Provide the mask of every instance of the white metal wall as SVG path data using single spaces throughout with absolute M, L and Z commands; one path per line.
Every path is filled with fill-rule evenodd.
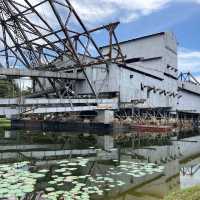
M 146 60 L 145 61 L 129 64 L 127 64 L 128 68 L 120 67 L 115 64 L 111 64 L 109 70 L 109 74 L 105 69 L 101 69 L 106 66 L 99 66 L 87 69 L 86 71 L 93 85 L 97 92 L 120 92 L 120 101 L 123 103 L 129 103 L 133 100 L 145 99 L 145 103 L 138 106 L 145 107 L 175 107 L 177 103 L 177 93 L 178 87 L 176 77 L 177 79 L 177 46 L 176 41 L 173 34 L 169 33 L 162 33 L 146 37 L 126 42 L 120 44 L 123 52 L 127 59 L 142 57 Z M 77 89 L 80 93 L 84 93 L 91 92 L 86 81 L 84 84 L 80 83 L 77 85 Z M 155 88 L 157 92 L 151 91 L 147 98 L 147 88 L 149 87 Z M 146 86 L 143 91 L 141 88 L 141 84 Z M 165 91 L 165 93 L 160 94 L 161 89 Z M 155 78 L 151 76 L 155 76 Z
M 194 91 L 200 91 L 200 87 L 195 87 L 184 83 L 184 89 L 192 92 L 186 92 L 182 90 L 178 92 L 178 86 L 182 87 L 181 83 L 177 80 L 178 75 L 177 58 L 177 44 L 175 36 L 171 33 L 160 33 L 145 37 L 144 37 L 126 42 L 122 42 L 120 45 L 123 52 L 127 59 L 142 57 L 144 59 L 139 62 L 127 64 L 128 68 L 121 67 L 116 64 L 110 64 L 109 73 L 107 71 L 105 65 L 100 65 L 89 67 L 85 69 L 89 79 L 91 82 L 97 93 L 108 92 L 120 92 L 120 101 L 123 103 L 129 103 L 133 100 L 139 100 L 144 99 L 146 103 L 138 105 L 138 107 L 169 107 L 173 110 L 196 110 L 200 113 L 200 96 L 193 94 Z M 87 82 L 88 81 L 81 81 L 76 83 L 76 92 L 79 94 L 90 94 L 91 90 Z M 147 88 L 149 87 L 155 88 L 157 92 L 151 91 L 147 96 Z M 65 59 L 59 63 L 60 66 L 64 66 L 66 61 Z M 147 86 L 142 90 L 140 85 Z M 159 94 L 162 89 L 166 93 Z M 107 49 L 103 47 L 102 51 L 105 52 Z M 182 94 L 182 98 L 177 98 Z
M 179 82 L 179 95 L 182 97 L 178 100 L 177 104 L 177 108 L 178 110 L 193 113 L 200 113 L 200 86 L 198 85 L 193 84 L 188 82 Z

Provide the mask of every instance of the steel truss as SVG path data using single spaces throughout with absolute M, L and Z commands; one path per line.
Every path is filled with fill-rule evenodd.
M 181 72 L 178 78 L 179 78 L 179 80 L 192 83 L 196 85 L 200 85 L 200 83 L 190 72 L 186 73 L 183 73 Z
M 120 63 L 124 63 L 124 58 L 117 39 L 115 32 L 116 27 L 118 26 L 119 22 L 109 24 L 94 29 L 88 30 L 75 10 L 69 0 L 37 0 L 36 2 L 31 0 L 0 0 L 0 48 L 1 66 L 8 68 L 21 68 L 25 67 L 31 70 L 44 70 L 65 72 L 70 69 L 81 69 L 90 87 L 93 94 L 96 95 L 96 92 L 85 71 L 86 67 L 104 64 L 109 74 L 109 66 L 111 62 Z M 74 94 L 73 91 L 73 80 L 65 80 L 49 77 L 48 80 L 50 87 L 48 89 L 43 86 L 41 78 L 32 78 L 34 83 L 34 88 L 39 88 L 39 91 L 37 90 L 38 97 L 43 96 L 49 97 L 50 93 L 57 97 L 61 97 Z M 107 53 L 103 53 L 100 49 L 99 45 L 95 40 L 95 35 L 98 30 L 107 34 L 107 39 L 109 44 Z M 115 43 L 114 49 L 112 43 Z M 57 63 L 63 63 L 62 66 Z

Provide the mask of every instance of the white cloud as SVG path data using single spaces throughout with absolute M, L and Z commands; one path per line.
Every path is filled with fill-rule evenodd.
M 174 2 L 173 0 L 70 0 L 70 1 L 76 10 L 83 20 L 90 25 L 103 23 L 107 23 L 109 21 L 118 20 L 124 23 L 128 23 L 137 19 L 142 16 L 150 14 L 164 8 Z M 48 11 L 51 9 L 46 5 L 44 7 L 40 7 L 39 11 L 44 12 L 48 19 L 54 20 L 53 13 Z M 187 2 L 200 3 L 200 0 L 177 0 L 177 2 Z M 28 0 L 33 5 L 42 1 L 43 0 Z M 23 0 L 15 0 L 22 4 L 27 5 Z M 57 0 L 63 2 L 65 0 Z
M 143 0 L 92 0 L 94 1 L 88 0 L 71 0 L 72 5 L 73 5 L 79 14 L 83 19 L 84 20 L 89 23 L 97 23 L 102 21 L 116 19 L 114 20 L 119 20 L 123 23 L 127 23 L 136 19 L 140 16 L 145 15 L 152 13 L 152 12 L 162 8 L 168 4 L 171 0 L 147 0 L 149 1 Z
M 139 15 L 135 13 L 131 13 L 133 14 L 129 14 L 126 16 L 121 16 L 120 22 L 123 23 L 128 23 L 139 18 Z
M 183 48 L 180 48 L 179 53 L 179 57 L 178 55 L 179 61 L 179 70 L 183 72 L 190 72 L 194 74 L 200 74 L 200 56 L 200 51 L 196 51 Z M 200 78 L 200 75 L 199 76 L 198 78 Z
M 74 7 L 78 13 L 82 18 L 85 22 L 86 21 L 90 23 L 90 22 L 94 22 L 94 21 L 98 23 L 98 22 L 106 19 L 114 15 L 115 15 L 115 8 L 110 4 L 105 3 L 104 5 L 102 2 L 102 0 L 98 1 L 94 0 L 95 1 L 87 0 L 82 0 L 80 3 L 80 0 L 73 0 L 71 1 Z
M 119 20 L 123 23 L 128 23 L 135 20 L 140 17 L 142 16 L 151 14 L 153 12 L 160 10 L 174 2 L 173 0 L 91 0 L 81 0 L 83 1 L 77 0 L 71 0 L 71 2 L 81 17 L 87 22 L 91 24 L 93 23 L 97 23 L 102 21 L 115 19 Z M 200 0 L 177 0 L 177 2 L 187 2 L 200 3 Z

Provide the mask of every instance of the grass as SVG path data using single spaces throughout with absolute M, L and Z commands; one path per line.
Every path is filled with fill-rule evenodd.
M 200 153 L 195 153 L 197 154 L 194 154 L 184 159 L 180 160 L 180 164 L 184 164 L 188 163 L 188 162 L 200 157 Z
M 163 199 L 166 200 L 200 200 L 200 185 L 194 187 L 190 187 L 192 188 L 172 192 Z

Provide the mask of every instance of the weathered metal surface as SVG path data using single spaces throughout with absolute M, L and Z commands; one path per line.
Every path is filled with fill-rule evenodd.
M 178 86 L 180 90 L 184 90 L 189 92 L 194 93 L 200 96 L 200 85 L 192 83 L 193 82 L 181 81 L 179 79 L 178 84 Z
M 19 99 L 0 99 L 0 115 L 5 115 L 10 118 L 12 115 L 25 114 L 31 114 L 50 113 L 54 113 L 73 112 L 87 111 L 96 110 L 114 110 L 118 109 L 118 103 L 117 99 L 23 99 L 25 100 Z M 92 105 L 95 104 L 97 105 Z
M 104 108 L 104 109 L 110 104 L 111 106 L 114 105 L 116 106 L 118 102 L 117 99 L 50 99 L 40 98 L 32 99 L 14 98 L 10 98 L 6 99 L 2 98 L 4 99 L 0 99 L 0 104 L 1 106 L 6 105 L 16 106 L 18 105 L 22 106 L 39 105 L 47 105 L 64 104 L 99 104 L 99 109 Z
M 75 112 L 86 111 L 95 110 L 98 108 L 95 106 L 80 106 L 78 107 L 45 107 L 35 108 L 35 109 L 31 107 L 28 109 L 17 108 L 3 107 L 0 108 L 0 115 L 4 115 L 8 117 L 9 118 L 13 116 L 14 115 L 18 115 L 23 113 L 24 114 L 33 114 L 50 113 L 56 113 L 71 112 Z
M 189 72 L 187 73 L 180 73 L 179 80 L 178 79 L 179 96 L 177 104 L 177 110 L 180 112 L 191 113 L 196 114 L 200 114 L 200 84 L 196 78 Z
M 97 92 L 116 92 L 120 94 L 120 103 L 130 103 L 136 100 L 146 100 L 140 104 L 134 105 L 134 107 L 145 108 L 155 108 L 162 107 L 167 109 L 169 108 L 173 109 L 176 108 L 178 94 L 177 73 L 177 44 L 173 35 L 169 33 L 164 33 L 160 34 L 157 34 L 138 39 L 120 43 L 123 54 L 126 55 L 126 59 L 143 58 L 136 62 L 130 63 L 123 65 L 111 64 L 109 74 L 104 71 L 102 65 L 97 68 L 88 68 L 86 72 Z M 78 93 L 89 93 L 89 88 L 87 83 L 82 84 L 77 82 Z M 107 48 L 106 47 L 101 50 L 107 52 Z
M 57 72 L 41 70 L 22 69 L 16 69 L 10 68 L 8 69 L 4 68 L 0 68 L 0 75 L 11 76 L 15 78 L 20 77 L 32 77 L 49 78 L 67 79 L 70 80 L 85 80 L 85 79 L 82 74 L 80 74 L 76 75 L 74 72 L 74 74 L 62 72 Z
M 189 113 L 200 113 L 200 94 L 193 93 L 193 91 L 180 90 L 179 93 L 179 94 L 181 98 L 179 99 L 178 100 L 177 106 L 177 110 L 182 112 Z

